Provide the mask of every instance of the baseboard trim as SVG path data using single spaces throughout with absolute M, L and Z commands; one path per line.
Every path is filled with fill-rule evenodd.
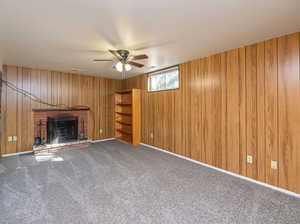
M 204 166 L 230 175 L 247 181 L 263 186 L 280 192 L 297 198 L 300 198 L 300 194 L 277 187 L 269 184 L 252 179 L 235 173 L 218 168 L 204 163 L 200 162 L 184 156 L 162 149 L 161 148 L 150 145 L 143 143 L 141 143 L 141 145 L 166 153 L 170 154 L 179 158 L 187 160 L 198 164 Z
M 115 140 L 115 138 L 105 138 L 107 139 L 93 140 L 92 143 L 103 142 L 104 141 Z
M 33 152 L 33 150 L 29 150 L 29 151 L 20 152 L 16 153 L 2 154 L 1 157 L 8 157 L 21 155 L 34 153 Z

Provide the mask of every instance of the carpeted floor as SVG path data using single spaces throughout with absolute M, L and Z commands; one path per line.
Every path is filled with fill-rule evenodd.
M 53 155 L 41 156 L 25 155 L 0 159 L 0 223 L 58 223 L 95 223 L 99 224 L 112 223 L 140 223 L 177 223 L 181 224 L 188 223 L 273 223 L 300 223 L 300 199 L 295 198 L 196 164 L 143 146 L 135 147 L 113 140 L 94 144 L 85 149 L 63 150 Z

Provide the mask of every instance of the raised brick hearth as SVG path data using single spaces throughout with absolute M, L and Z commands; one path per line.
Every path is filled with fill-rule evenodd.
M 36 110 L 33 110 L 34 132 L 34 138 L 39 137 L 41 137 L 42 143 L 46 143 L 47 141 L 47 122 L 49 117 L 53 118 L 61 116 L 70 117 L 76 117 L 78 120 L 78 139 L 83 139 L 87 137 L 88 125 L 88 110 L 86 109 L 71 110 L 49 109 L 40 109 Z

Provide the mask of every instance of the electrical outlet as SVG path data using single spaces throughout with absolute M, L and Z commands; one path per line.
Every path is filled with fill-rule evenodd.
M 276 169 L 279 167 L 277 165 L 277 161 L 275 161 L 271 160 L 271 167 L 272 169 Z
M 8 136 L 8 142 L 12 142 L 13 140 L 13 136 Z
M 251 155 L 247 155 L 247 163 L 253 163 L 253 157 Z
M 17 141 L 17 136 L 11 136 L 13 137 L 13 141 Z
M 154 138 L 154 137 L 153 133 L 150 133 L 150 138 Z

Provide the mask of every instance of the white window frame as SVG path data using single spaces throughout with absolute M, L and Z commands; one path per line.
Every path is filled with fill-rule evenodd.
M 157 70 L 159 71 L 150 72 L 148 75 L 148 92 L 155 92 L 162 91 L 175 90 L 180 88 L 180 72 L 178 64 L 177 66 L 173 66 L 165 69 Z M 178 87 L 174 88 L 167 88 L 159 90 L 151 90 L 151 77 L 158 75 L 162 75 L 163 73 L 167 71 L 173 70 L 176 69 L 177 69 L 178 73 Z

